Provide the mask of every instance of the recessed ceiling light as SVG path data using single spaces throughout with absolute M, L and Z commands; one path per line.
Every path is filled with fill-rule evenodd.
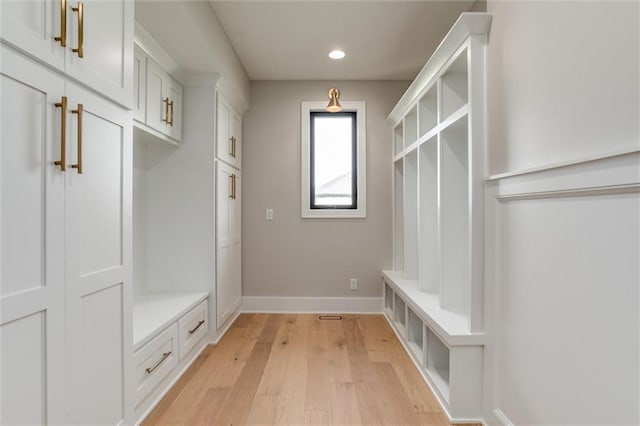
M 341 59 L 345 57 L 345 52 L 341 50 L 334 50 L 330 52 L 328 56 L 332 59 Z

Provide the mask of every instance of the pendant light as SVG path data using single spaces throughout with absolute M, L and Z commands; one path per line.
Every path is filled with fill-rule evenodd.
M 339 112 L 343 109 L 342 108 L 339 102 L 340 93 L 338 89 L 334 87 L 333 87 L 328 91 L 329 103 L 325 109 L 329 112 Z

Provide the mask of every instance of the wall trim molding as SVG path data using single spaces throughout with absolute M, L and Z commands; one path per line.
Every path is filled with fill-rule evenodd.
M 510 421 L 506 415 L 500 409 L 496 408 L 493 410 L 493 414 L 495 418 L 501 425 L 506 426 L 514 426 L 514 423 Z
M 260 313 L 369 313 L 382 314 L 383 310 L 383 297 L 292 297 L 250 296 L 243 296 L 241 308 L 242 312 L 253 313 L 259 312 Z
M 630 193 L 640 192 L 640 152 L 638 150 L 567 165 L 563 164 L 530 173 L 503 177 L 485 182 L 490 192 L 494 192 L 495 198 L 500 201 L 587 196 L 591 196 Z

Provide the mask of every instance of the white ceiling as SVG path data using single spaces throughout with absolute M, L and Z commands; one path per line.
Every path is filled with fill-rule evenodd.
M 472 6 L 474 0 L 414 1 L 244 1 L 212 1 L 212 6 L 250 78 L 256 80 L 402 80 L 413 79 L 460 14 Z M 348 56 L 339 61 L 328 59 L 328 52 L 337 48 L 344 50 Z

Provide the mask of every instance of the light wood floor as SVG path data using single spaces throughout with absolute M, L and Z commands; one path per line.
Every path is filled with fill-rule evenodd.
M 145 426 L 174 424 L 195 425 L 281 425 L 449 425 L 437 402 L 385 320 L 381 315 L 347 315 L 341 320 L 319 320 L 317 315 L 242 314 L 218 345 L 208 347 L 144 422 Z

